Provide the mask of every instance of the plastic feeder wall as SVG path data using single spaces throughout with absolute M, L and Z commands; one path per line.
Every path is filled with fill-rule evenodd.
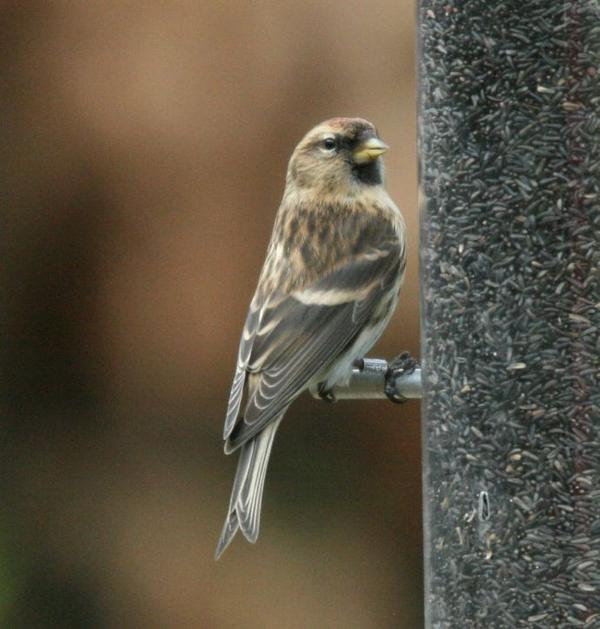
M 418 11 L 419 37 L 423 329 L 426 577 L 426 615 L 428 628 L 600 627 L 600 2 L 592 1 L 421 0 Z

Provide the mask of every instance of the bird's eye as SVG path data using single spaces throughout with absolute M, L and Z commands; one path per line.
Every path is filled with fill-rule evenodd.
M 322 144 L 323 148 L 327 150 L 327 151 L 331 151 L 336 148 L 336 142 L 334 138 L 328 137 L 323 140 Z

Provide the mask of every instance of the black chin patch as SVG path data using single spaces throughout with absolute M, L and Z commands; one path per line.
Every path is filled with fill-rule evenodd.
M 362 183 L 368 185 L 378 185 L 382 183 L 382 177 L 379 159 L 377 159 L 363 164 L 354 164 L 352 168 L 352 173 L 355 178 Z

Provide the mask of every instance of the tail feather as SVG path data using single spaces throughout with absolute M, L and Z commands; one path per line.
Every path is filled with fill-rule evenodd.
M 215 554 L 217 560 L 227 547 L 239 529 L 251 543 L 256 542 L 259 533 L 262 498 L 267 467 L 275 434 L 282 417 L 280 416 L 252 439 L 242 446 L 232 492 L 228 513 Z

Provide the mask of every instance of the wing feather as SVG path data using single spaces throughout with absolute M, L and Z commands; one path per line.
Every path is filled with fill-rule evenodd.
M 267 304 L 263 307 L 259 325 L 254 335 L 252 348 L 246 368 L 253 375 L 254 385 L 248 395 L 243 418 L 230 428 L 226 451 L 233 451 L 255 435 L 274 419 L 304 390 L 311 379 L 324 370 L 347 348 L 361 331 L 401 271 L 403 263 L 403 252 L 396 241 L 357 257 L 302 291 L 297 291 L 283 298 L 278 294 L 274 307 Z
M 231 388 L 230 393 L 224 426 L 224 439 L 228 438 L 232 431 L 238 418 L 239 411 L 241 406 L 247 374 L 247 368 L 250 358 L 254 341 L 261 319 L 263 312 L 263 303 L 256 294 L 250 306 L 242 334 L 239 347 L 236 368 Z

